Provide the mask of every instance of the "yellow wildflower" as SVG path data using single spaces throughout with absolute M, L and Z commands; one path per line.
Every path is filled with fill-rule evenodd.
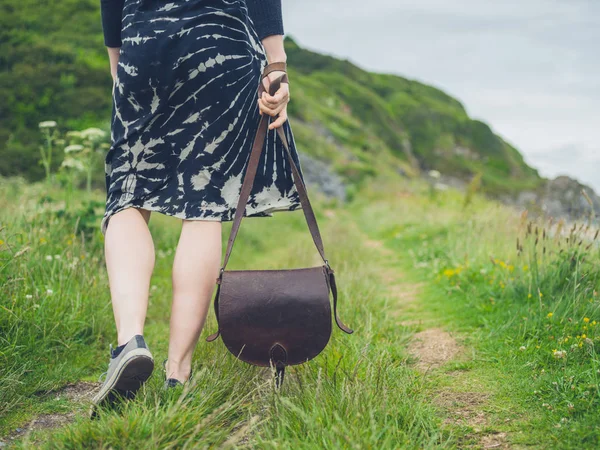
M 591 324 L 594 326 L 598 323 L 594 320 Z
M 551 312 L 547 314 L 547 318 L 552 318 L 553 317 L 553 313 Z
M 508 265 L 508 268 L 509 272 L 513 272 L 515 267 L 513 266 L 515 265 Z
M 582 334 L 581 337 L 581 339 L 586 339 L 587 335 L 586 337 L 586 334 Z
M 39 241 L 39 242 L 43 244 L 47 242 L 46 238 L 42 237 L 41 237 Z
M 451 277 L 456 274 L 456 271 L 452 269 L 448 269 L 444 270 L 443 274 L 448 277 Z
M 532 294 L 530 292 L 528 295 L 528 299 L 531 299 L 532 298 Z
M 67 242 L 67 245 L 72 245 L 72 240 L 69 239 Z
M 0 241 L 0 246 L 4 244 L 4 242 L 1 238 Z
M 543 294 L 540 290 L 539 292 L 539 297 L 542 298 L 543 296 Z
M 590 321 L 590 319 L 586 317 L 583 319 L 584 324 L 585 323 L 589 323 Z
M 529 269 L 529 266 L 528 265 L 524 265 L 526 266 L 523 266 L 523 269 L 526 273 Z

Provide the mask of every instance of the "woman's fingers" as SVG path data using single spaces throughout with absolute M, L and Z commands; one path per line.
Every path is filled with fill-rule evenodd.
M 279 128 L 287 119 L 287 104 L 285 103 L 280 105 L 274 109 L 269 107 L 259 98 L 259 110 L 261 115 L 266 114 L 273 117 L 278 116 L 269 126 L 269 129 Z
M 271 130 L 279 127 L 283 125 L 287 119 L 287 113 L 285 109 L 280 115 L 279 113 L 279 117 L 271 123 L 269 125 L 269 129 Z
M 269 106 L 274 107 L 282 103 L 287 103 L 289 100 L 289 86 L 287 83 L 283 83 L 277 92 L 273 95 L 268 94 L 268 92 L 264 92 L 262 95 L 262 98 Z
M 271 116 L 275 116 L 281 112 L 287 106 L 287 102 L 278 105 L 274 107 L 267 103 L 262 100 L 264 99 L 259 99 L 258 103 L 260 112 Z
M 290 100 L 289 89 L 289 83 L 281 83 L 280 87 L 274 95 L 270 95 L 268 92 L 269 86 L 274 79 L 280 77 L 275 73 L 271 73 L 268 77 L 269 83 L 264 83 L 266 91 L 262 93 L 262 94 L 258 100 L 259 111 L 261 115 L 265 114 L 274 117 L 279 116 L 269 124 L 269 129 L 274 129 L 283 125 L 287 119 L 287 104 Z

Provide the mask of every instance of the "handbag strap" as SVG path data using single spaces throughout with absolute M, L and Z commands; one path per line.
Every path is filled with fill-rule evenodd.
M 231 254 L 254 182 L 269 125 L 270 116 L 262 114 L 249 159 L 248 165 L 243 181 L 229 238 L 221 273 L 225 270 Z M 299 195 L 300 201 L 308 227 L 315 245 L 328 270 L 331 270 L 325 254 L 322 238 L 318 227 L 316 218 L 308 197 L 307 190 L 292 156 L 286 137 L 281 127 L 277 127 L 277 133 L 283 144 L 292 170 L 293 180 Z M 270 95 L 274 95 L 279 88 L 282 81 L 287 81 L 287 76 L 285 75 L 271 82 L 269 89 Z M 262 79 L 272 71 L 268 65 L 262 75 L 260 86 L 263 86 Z M 277 66 L 276 70 L 280 71 L 286 68 Z

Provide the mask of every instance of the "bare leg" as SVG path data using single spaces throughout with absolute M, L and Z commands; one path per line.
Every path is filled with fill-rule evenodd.
M 117 213 L 112 216 L 105 234 L 105 256 L 111 292 L 113 310 L 118 334 L 118 346 L 127 343 L 135 334 L 142 334 L 147 310 L 150 280 L 155 261 L 154 246 L 150 232 L 147 225 L 150 215 L 149 211 L 133 208 L 128 208 Z
M 170 324 L 170 336 L 167 367 L 168 378 L 174 378 L 182 382 L 186 381 L 189 377 L 193 352 L 205 322 L 215 283 L 219 272 L 221 257 L 221 223 L 217 221 L 196 221 L 184 220 L 173 266 L 173 300 Z

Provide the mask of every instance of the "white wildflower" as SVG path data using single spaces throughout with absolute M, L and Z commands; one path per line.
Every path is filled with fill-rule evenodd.
M 39 128 L 52 128 L 57 126 L 57 122 L 53 121 L 44 121 L 39 123 Z
M 66 147 L 65 147 L 64 151 L 65 153 L 69 153 L 78 152 L 84 149 L 85 148 L 81 145 L 77 144 L 73 144 Z
M 431 178 L 438 179 L 441 177 L 441 173 L 439 171 L 435 170 L 430 170 L 429 173 L 429 175 Z
M 46 255 L 45 258 L 47 261 L 52 261 L 53 258 L 52 255 Z
M 566 358 L 567 354 L 567 352 L 563 350 L 557 350 L 553 352 L 553 355 L 555 359 L 562 359 Z
M 82 138 L 87 139 L 95 139 L 104 138 L 107 134 L 102 130 L 98 128 L 89 128 L 80 132 Z
M 521 351 L 525 351 L 526 349 L 526 347 L 524 346 L 522 346 L 518 349 Z
M 67 158 L 65 159 L 64 159 L 61 165 L 63 167 L 71 168 L 82 171 L 86 169 L 85 168 L 84 164 L 80 161 L 73 158 Z
M 61 255 L 60 254 L 56 254 L 55 256 L 54 254 L 54 259 L 61 259 Z
M 32 299 L 33 297 L 33 295 L 29 294 L 25 295 L 25 298 L 28 299 Z
M 53 294 L 53 290 L 51 289 L 47 289 L 46 292 L 48 295 L 52 295 Z

